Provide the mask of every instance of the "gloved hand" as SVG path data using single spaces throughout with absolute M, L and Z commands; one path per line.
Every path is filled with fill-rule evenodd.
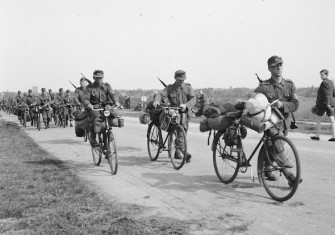
M 89 109 L 93 109 L 93 105 L 92 104 L 88 104 L 87 108 Z
M 159 102 L 155 101 L 153 103 L 154 108 L 156 108 L 161 104 Z
M 187 107 L 186 104 L 180 104 L 179 107 L 180 107 L 182 112 L 186 112 L 185 111 Z

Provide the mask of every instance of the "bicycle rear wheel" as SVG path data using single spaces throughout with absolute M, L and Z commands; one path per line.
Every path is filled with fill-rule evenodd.
M 168 148 L 168 154 L 174 168 L 178 170 L 179 169 L 185 164 L 187 152 L 187 145 L 186 134 L 184 128 L 180 125 L 175 125 L 171 131 L 169 131 Z
M 284 136 L 278 135 L 272 138 L 272 146 L 263 146 L 260 152 L 258 162 L 258 174 L 261 182 L 267 192 L 274 200 L 279 201 L 285 201 L 289 199 L 293 196 L 297 189 L 300 182 L 300 178 L 301 170 L 299 157 L 296 148 L 291 140 Z M 289 167 L 285 167 L 283 163 L 283 158 L 286 165 L 290 165 Z M 278 155 L 278 148 L 279 150 L 280 153 Z
M 118 168 L 118 154 L 116 145 L 115 138 L 111 129 L 108 133 L 107 146 L 107 150 L 106 157 L 111 170 L 111 172 L 114 176 L 117 172 Z
M 84 138 L 84 142 L 87 142 L 88 138 L 88 131 L 85 130 Z
M 241 152 L 237 146 L 226 146 L 224 139 L 224 132 L 218 132 L 215 137 L 212 148 L 213 154 L 213 163 L 216 174 L 220 181 L 226 184 L 231 183 L 236 177 L 238 173 L 240 165 L 241 159 Z
M 147 145 L 149 156 L 151 160 L 152 161 L 156 161 L 160 153 L 161 147 L 161 143 L 163 142 L 162 137 L 161 130 L 160 128 L 156 126 L 154 122 L 151 122 L 148 127 L 147 136 Z
M 94 164 L 97 166 L 99 166 L 101 162 L 102 156 L 102 145 L 100 141 L 99 140 L 99 145 L 95 147 L 91 146 L 92 155 Z

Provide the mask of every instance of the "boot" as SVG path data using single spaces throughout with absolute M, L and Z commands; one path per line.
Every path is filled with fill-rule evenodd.
M 70 127 L 73 127 L 72 121 L 70 121 Z
M 47 122 L 44 121 L 45 129 L 49 128 L 48 127 Z
M 99 146 L 99 145 L 96 140 L 96 132 L 95 134 L 92 130 L 89 136 L 89 140 L 92 147 L 96 147 Z

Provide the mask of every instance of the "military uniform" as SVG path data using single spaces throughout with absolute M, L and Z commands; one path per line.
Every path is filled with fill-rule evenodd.
M 31 125 L 33 125 L 33 121 L 35 116 L 34 114 L 32 105 L 34 104 L 35 100 L 34 101 L 34 96 L 30 93 L 26 96 L 25 103 L 28 105 L 29 109 L 29 113 L 31 120 Z
M 25 99 L 22 95 L 21 97 L 21 92 L 19 96 L 18 94 L 14 99 L 15 103 L 15 106 L 14 106 L 17 112 L 17 115 L 20 120 L 20 115 L 21 115 L 23 110 L 22 110 L 21 106 L 25 103 Z
M 92 77 L 97 78 L 93 83 L 86 86 L 87 92 L 84 97 L 86 98 L 82 101 L 82 102 L 85 108 L 88 108 L 89 104 L 93 105 L 93 108 L 96 109 L 103 107 L 107 104 L 105 103 L 110 101 L 115 104 L 118 103 L 118 99 L 111 87 L 109 83 L 103 83 L 101 80 L 99 83 L 98 79 L 101 79 L 104 77 L 103 71 L 99 70 L 95 70 Z M 90 141 L 91 145 L 95 145 L 96 143 L 96 134 L 94 131 L 94 122 L 96 118 L 100 116 L 100 112 L 99 111 L 95 111 L 91 109 L 86 109 L 89 121 L 90 121 L 90 130 L 91 134 L 90 137 Z
M 69 94 L 71 93 L 67 93 L 64 97 L 64 104 L 68 110 L 70 125 L 71 126 L 72 126 L 73 116 L 73 97 Z
M 287 135 L 290 118 L 290 114 L 298 109 L 299 103 L 295 90 L 296 89 L 294 84 L 291 80 L 282 78 L 280 83 L 276 82 L 272 77 L 264 82 L 261 82 L 254 92 L 257 93 L 261 93 L 265 95 L 270 103 L 276 100 L 278 100 L 282 103 L 282 107 L 278 108 L 284 117 L 285 118 L 284 122 L 280 122 L 277 126 L 279 130 L 275 127 L 270 128 L 270 132 L 272 136 L 276 135 L 281 134 Z M 286 158 L 283 143 L 279 140 L 274 143 L 276 155 L 276 160 L 279 166 L 285 167 L 283 170 L 284 176 L 288 179 L 289 185 L 295 182 L 295 175 L 289 169 L 292 165 L 287 157 Z M 283 61 L 280 57 L 276 56 L 271 56 L 268 61 L 268 66 L 273 68 L 277 66 L 282 66 Z M 277 180 L 272 173 L 267 171 L 266 176 L 268 180 Z M 265 167 L 270 167 L 270 162 L 266 161 L 265 163 Z
M 38 96 L 39 101 L 39 105 L 43 107 L 43 109 L 41 110 L 44 123 L 45 123 L 46 128 L 50 127 L 49 126 L 49 122 L 51 118 L 50 101 L 51 101 L 49 95 L 45 94 L 42 94 Z
M 181 125 L 185 128 L 185 133 L 187 133 L 188 128 L 193 106 L 196 104 L 196 97 L 192 87 L 189 83 L 179 83 L 187 78 L 183 70 L 179 70 L 175 72 L 175 79 L 180 81 L 169 85 L 165 87 L 163 91 L 155 96 L 154 99 L 155 102 L 159 103 L 167 98 L 169 102 L 172 107 L 178 107 L 185 103 L 187 112 L 186 114 L 186 118 L 184 118 L 185 115 L 183 114 L 181 119 L 182 121 Z M 181 150 L 184 151 L 183 149 L 185 145 L 181 134 L 177 133 L 178 137 L 179 145 L 181 146 Z M 190 162 L 191 154 L 187 153 L 186 162 Z M 180 158 L 178 149 L 175 153 L 175 158 Z
M 291 118 L 290 113 L 295 112 L 299 106 L 299 102 L 295 93 L 295 89 L 296 89 L 294 84 L 291 80 L 282 78 L 282 82 L 278 83 L 273 79 L 271 78 L 261 83 L 255 90 L 254 93 L 261 93 L 265 95 L 270 103 L 276 100 L 282 101 L 283 107 L 278 110 L 283 114 L 285 119 L 285 123 L 283 123 L 280 127 L 284 134 L 287 135 L 288 128 Z

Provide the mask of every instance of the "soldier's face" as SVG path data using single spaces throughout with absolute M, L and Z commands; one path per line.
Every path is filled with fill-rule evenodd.
M 81 87 L 85 87 L 87 84 L 88 83 L 84 80 L 80 81 L 80 83 Z
M 178 85 L 180 85 L 184 83 L 184 80 L 183 80 L 177 78 L 175 79 L 176 81 L 174 82 Z
M 95 77 L 94 80 L 96 83 L 101 84 L 103 80 L 103 78 L 101 78 Z
M 281 77 L 282 75 L 283 68 L 283 64 L 279 63 L 279 64 L 273 66 L 269 66 L 268 68 L 271 73 L 272 76 L 275 77 Z

